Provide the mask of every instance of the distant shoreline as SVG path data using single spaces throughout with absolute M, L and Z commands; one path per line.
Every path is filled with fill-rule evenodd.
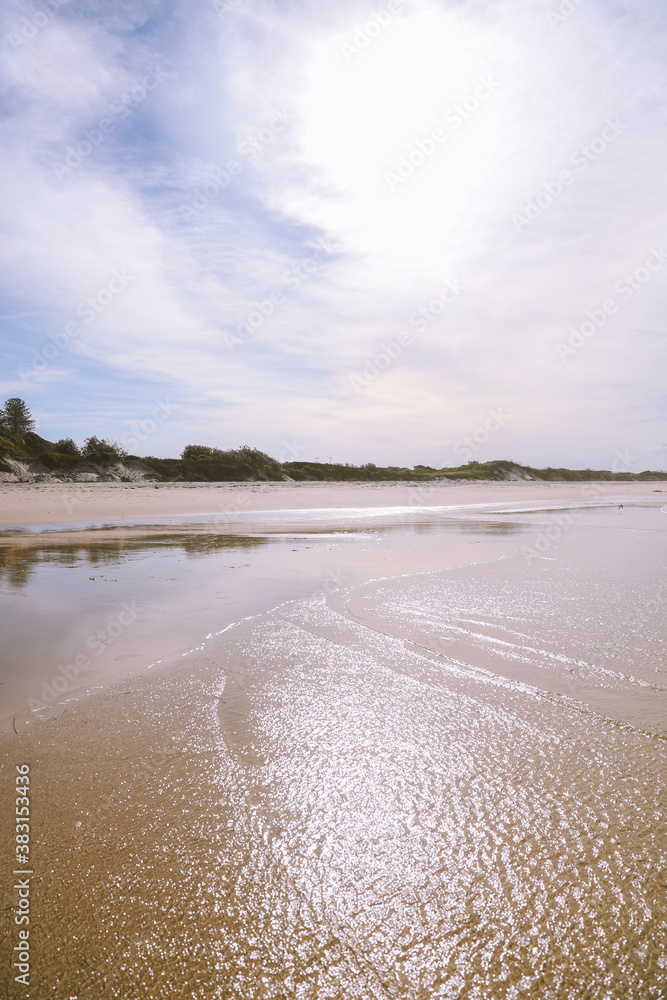
M 379 467 L 372 463 L 356 466 L 350 464 L 303 461 L 281 462 L 256 449 L 245 446 L 239 449 L 225 450 L 199 445 L 188 445 L 180 458 L 141 457 L 127 454 L 113 442 L 92 438 L 86 443 L 96 442 L 95 450 L 80 449 L 69 439 L 53 443 L 32 432 L 17 436 L 0 430 L 0 483 L 86 483 L 97 482 L 166 483 L 313 482 L 317 483 L 462 482 L 538 481 L 545 482 L 650 482 L 667 481 L 667 471 L 647 470 L 635 473 L 629 471 L 630 461 L 621 456 L 615 460 L 614 470 L 575 470 L 564 468 L 532 468 L 510 460 L 498 459 L 485 462 L 469 461 L 457 467 L 435 468 L 419 464 L 411 468 L 396 466 Z
M 639 502 L 649 500 L 660 502 L 662 492 L 667 499 L 667 490 L 649 482 L 611 482 L 607 481 L 570 483 L 533 481 L 405 482 L 355 483 L 331 482 L 155 483 L 92 482 L 84 483 L 0 483 L 0 525 L 7 531 L 29 525 L 52 530 L 54 525 L 124 525 L 136 518 L 152 525 L 166 524 L 169 518 L 215 516 L 219 530 L 239 531 L 246 512 L 353 508 L 463 506 L 474 505 L 467 513 L 472 515 L 477 505 L 500 505 L 510 503 L 540 503 L 550 505 L 585 502 Z
M 15 459 L 0 456 L 0 483 L 76 483 L 193 484 L 282 482 L 295 483 L 390 483 L 394 482 L 435 483 L 523 481 L 553 483 L 579 483 L 592 482 L 633 483 L 667 482 L 667 472 L 653 469 L 635 473 L 604 470 L 537 469 L 502 460 L 437 470 L 417 466 L 412 469 L 396 467 L 358 467 L 309 462 L 275 464 L 269 473 L 258 472 L 244 477 L 228 473 L 224 468 L 217 468 L 214 460 L 189 461 L 180 459 L 127 458 L 111 462 L 82 462 L 75 468 L 65 465 L 53 465 L 43 456 L 37 459 Z

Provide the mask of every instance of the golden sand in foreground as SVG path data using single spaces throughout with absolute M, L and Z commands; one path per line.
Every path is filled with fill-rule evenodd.
M 0 760 L 8 776 L 30 767 L 30 995 L 61 1000 L 205 1000 L 345 997 L 354 1000 L 459 996 L 556 1000 L 560 997 L 657 997 L 664 976 L 665 852 L 659 833 L 664 801 L 665 740 L 586 710 L 584 705 L 477 669 L 473 659 L 449 662 L 429 636 L 439 636 L 446 592 L 396 574 L 376 581 L 369 601 L 345 606 L 324 592 L 280 605 L 193 651 L 69 705 L 60 715 L 0 738 Z M 13 486 L 1 490 L 5 524 L 67 524 L 214 511 L 289 508 L 553 501 L 611 497 L 663 501 L 658 484 L 400 484 L 324 484 Z M 559 663 L 569 672 L 576 657 L 562 655 L 562 637 L 579 622 L 577 668 L 589 665 L 590 634 L 604 629 L 624 597 L 601 567 L 595 590 L 583 602 L 568 575 L 557 578 L 548 559 L 520 591 L 495 587 L 510 630 L 524 646 L 529 610 L 552 616 Z M 11 967 L 18 927 L 0 943 L 0 991 L 13 989 Z M 10 850 L 0 856 L 3 909 L 18 905 Z M 0 839 L 13 845 L 14 809 L 0 810 Z M 464 579 L 460 614 L 480 616 Z M 553 674 L 549 626 L 536 634 Z M 634 532 L 620 531 L 633 558 L 637 556 Z M 656 616 L 648 621 L 659 640 L 664 633 Z M 70 511 L 63 501 L 87 497 Z
M 31 769 L 31 995 L 58 1000 L 228 1000 L 308 1000 L 449 997 L 543 1000 L 620 997 L 657 998 L 662 971 L 661 941 L 664 928 L 664 852 L 658 835 L 664 743 L 561 702 L 450 673 L 441 684 L 421 683 L 410 667 L 423 658 L 322 607 L 303 604 L 278 610 L 201 653 L 90 698 L 41 726 L 0 742 L 0 756 L 10 775 L 27 762 Z M 0 857 L 4 908 L 17 904 L 9 852 Z M 0 943 L 0 985 L 8 980 L 17 928 Z M 0 813 L 3 844 L 13 842 L 13 809 Z
M 67 524 L 144 517 L 166 517 L 248 511 L 417 505 L 431 506 L 485 503 L 563 501 L 606 497 L 636 499 L 667 491 L 667 484 L 659 482 L 626 483 L 603 482 L 549 483 L 533 481 L 429 483 L 404 482 L 384 483 L 172 483 L 139 485 L 127 483 L 0 484 L 0 526 Z

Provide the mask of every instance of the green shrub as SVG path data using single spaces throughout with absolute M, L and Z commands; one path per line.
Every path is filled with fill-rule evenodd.
M 38 456 L 38 461 L 51 471 L 69 471 L 79 466 L 82 460 L 79 455 L 66 454 L 54 452 L 45 452 Z
M 59 454 L 63 455 L 80 456 L 80 451 L 75 441 L 71 438 L 63 438 L 55 442 L 54 449 Z
M 127 452 L 121 445 L 114 441 L 107 439 L 92 436 L 85 439 L 84 446 L 82 450 L 83 456 L 91 462 L 98 464 L 108 464 L 117 461 L 126 456 Z
M 184 448 L 181 454 L 181 459 L 185 460 L 202 458 L 207 457 L 213 457 L 214 449 L 208 446 L 191 444 L 184 447 Z
M 190 481 L 253 481 L 259 479 L 271 481 L 279 481 L 283 479 L 282 468 L 278 462 L 263 452 L 245 445 L 238 449 L 223 450 L 201 445 L 188 445 L 182 450 L 181 471 L 184 478 Z

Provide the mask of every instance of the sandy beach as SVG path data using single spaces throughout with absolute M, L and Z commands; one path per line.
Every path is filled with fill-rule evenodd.
M 553 483 L 513 482 L 428 483 L 238 483 L 153 484 L 99 483 L 63 484 L 0 484 L 0 525 L 17 526 L 34 524 L 48 526 L 82 522 L 105 522 L 136 518 L 153 518 L 157 524 L 162 517 L 272 510 L 417 505 L 438 506 L 486 503 L 553 502 L 603 497 L 625 497 L 629 499 L 667 492 L 662 483 Z
M 665 854 L 662 838 L 667 690 L 664 655 L 667 533 L 661 485 L 509 483 L 415 484 L 17 485 L 0 489 L 4 723 L 0 749 L 7 773 L 30 768 L 30 906 L 39 953 L 31 990 L 53 998 L 319 1000 L 582 998 L 655 997 L 664 974 Z M 12 905 L 12 858 L 2 858 L 5 906 Z M 13 843 L 13 814 L 3 811 L 2 831 Z M 3 969 L 10 965 L 11 934 L 0 946 Z

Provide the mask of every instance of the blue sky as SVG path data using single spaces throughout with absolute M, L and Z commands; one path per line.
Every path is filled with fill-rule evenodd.
M 657 2 L 478 0 L 321 5 L 229 0 L 193 3 L 15 1 L 4 6 L 0 23 L 3 74 L 0 326 L 3 346 L 0 397 L 22 396 L 37 416 L 43 437 L 115 437 L 137 454 L 176 455 L 191 441 L 232 448 L 247 442 L 277 457 L 438 466 L 502 457 L 533 464 L 627 470 L 667 467 L 664 384 L 667 245 L 664 159 L 667 10 Z

